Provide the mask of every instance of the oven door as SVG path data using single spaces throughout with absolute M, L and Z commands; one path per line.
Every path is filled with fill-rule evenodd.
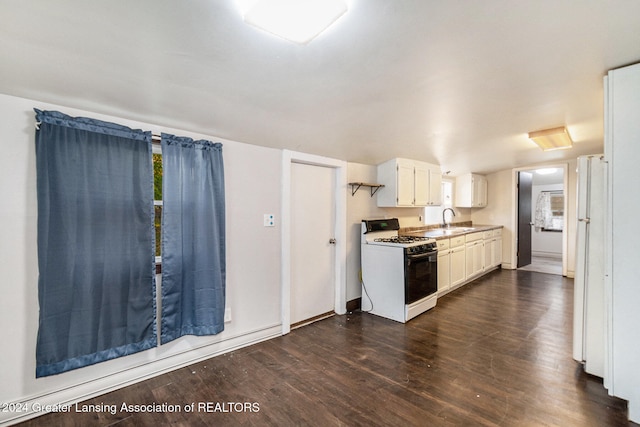
M 405 254 L 405 304 L 411 304 L 437 292 L 437 251 L 418 254 Z

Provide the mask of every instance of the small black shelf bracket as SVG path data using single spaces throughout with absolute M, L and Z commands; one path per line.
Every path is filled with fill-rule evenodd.
M 353 182 L 348 184 L 351 186 L 352 195 L 353 197 L 362 186 L 369 187 L 370 187 L 370 196 L 373 197 L 378 190 L 383 187 L 385 186 L 381 184 L 376 184 L 360 182 Z

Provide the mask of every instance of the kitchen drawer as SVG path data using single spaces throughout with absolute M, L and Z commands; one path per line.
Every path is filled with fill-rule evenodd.
M 448 239 L 438 239 L 436 242 L 438 251 L 439 250 L 444 250 L 449 249 L 450 245 L 450 239 L 446 238 Z
M 483 234 L 483 239 L 488 240 L 486 239 L 491 239 L 493 235 L 493 231 L 491 230 L 481 233 Z
M 493 237 L 501 237 L 502 235 L 502 228 L 498 228 L 493 230 Z
M 450 247 L 453 248 L 461 246 L 465 244 L 465 237 L 464 235 L 462 236 L 452 237 L 450 240 Z
M 470 233 L 466 235 L 465 236 L 465 242 L 471 242 L 484 239 L 483 238 L 483 232 L 476 232 L 474 233 Z

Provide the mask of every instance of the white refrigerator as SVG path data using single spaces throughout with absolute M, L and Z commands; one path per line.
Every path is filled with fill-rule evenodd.
M 605 180 L 606 164 L 602 155 L 578 157 L 577 218 L 578 222 L 574 287 L 574 318 L 573 341 L 573 359 L 584 363 L 584 368 L 587 373 L 604 378 L 606 338 L 606 315 L 604 270 L 605 266 Z

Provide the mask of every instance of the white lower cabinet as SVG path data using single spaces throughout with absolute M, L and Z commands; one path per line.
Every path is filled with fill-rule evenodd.
M 439 295 L 446 293 L 450 289 L 451 283 L 451 262 L 449 244 L 451 240 L 448 239 L 437 240 L 438 250 L 437 270 L 438 280 L 438 288 L 437 290 Z
M 450 287 L 453 288 L 464 283 L 466 279 L 465 258 L 465 245 L 463 244 L 455 248 L 450 249 Z
M 490 231 L 470 233 L 465 235 L 437 240 L 438 250 L 438 295 L 440 296 L 479 276 L 502 263 L 502 229 L 495 229 Z
M 479 275 L 484 271 L 485 253 L 484 248 L 483 233 L 481 232 L 466 234 L 465 241 L 465 249 L 466 253 L 465 256 L 466 278 L 469 279 Z
M 466 280 L 465 269 L 465 239 L 463 235 L 449 239 L 442 239 L 437 241 L 438 247 L 438 294 L 442 295 L 452 289 L 461 284 Z
M 499 266 L 502 262 L 502 229 L 495 229 L 484 233 L 485 260 L 484 262 L 485 270 Z
M 494 261 L 493 266 L 498 266 L 502 264 L 502 231 L 503 230 L 499 229 L 498 230 L 494 230 L 494 234 L 496 240 L 494 244 L 495 249 L 494 254 Z
M 483 233 L 484 255 L 484 259 L 483 263 L 484 265 L 484 269 L 489 269 L 493 267 L 493 263 L 495 258 L 495 239 L 493 236 L 493 230 L 490 230 Z

